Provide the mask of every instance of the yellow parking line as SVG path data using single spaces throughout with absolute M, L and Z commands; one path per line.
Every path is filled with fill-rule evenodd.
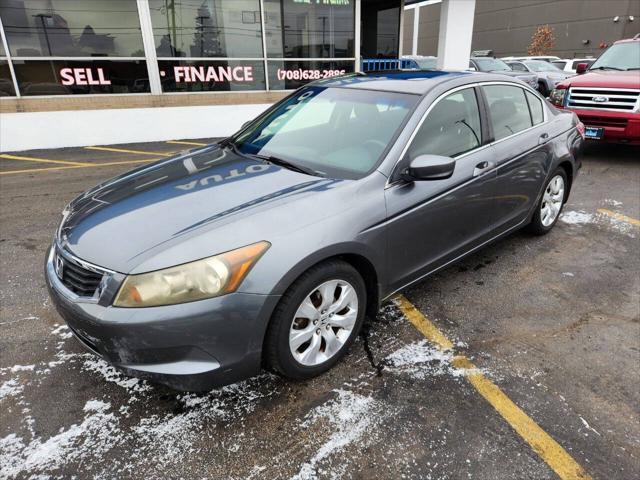
M 175 152 L 155 152 L 135 150 L 125 149 L 106 147 L 93 146 L 84 147 L 84 149 L 113 152 L 122 153 L 128 153 L 140 155 L 165 156 L 170 156 L 175 155 Z
M 83 162 L 77 162 L 61 160 L 57 160 L 45 159 L 34 157 L 26 157 L 7 154 L 0 154 L 0 158 L 3 158 L 11 160 L 26 161 L 43 163 L 47 163 L 68 165 L 81 166 L 90 165 L 89 163 Z
M 483 375 L 477 368 L 465 355 L 455 356 L 453 362 L 454 366 L 464 370 L 465 377 L 471 384 L 507 422 L 532 448 L 562 480 L 586 480 L 591 478 L 581 466 L 549 435 L 522 410 L 496 385 Z M 412 324 L 429 340 L 442 350 L 453 350 L 453 344 L 439 329 L 403 296 L 399 295 L 395 299 L 400 309 Z
M 94 168 L 109 166 L 119 165 L 136 164 L 154 162 L 152 161 L 162 160 L 158 158 L 130 161 L 119 161 L 89 164 L 84 164 L 67 166 L 29 169 L 4 171 L 0 171 L 0 175 L 4 175 L 26 173 L 37 173 L 71 169 Z
M 164 143 L 173 144 L 187 145 L 198 146 L 206 146 L 209 144 L 197 142 L 183 141 L 173 141 L 169 140 L 171 141 L 167 141 Z
M 597 210 L 597 211 L 614 219 L 620 221 L 636 226 L 640 226 L 640 220 L 621 214 L 612 211 L 608 209 L 601 208 Z

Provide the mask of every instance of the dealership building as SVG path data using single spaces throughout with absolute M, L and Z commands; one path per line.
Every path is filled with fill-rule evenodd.
M 556 48 L 550 53 L 567 57 L 598 55 L 609 43 L 636 34 L 640 25 L 640 2 L 633 0 L 165 0 L 0 0 L 0 151 L 226 136 L 292 90 L 314 80 L 376 67 L 395 68 L 401 55 L 437 55 L 439 69 L 466 69 L 471 50 L 484 50 L 496 56 L 524 54 L 537 25 L 549 24 L 556 32 Z
M 312 80 L 357 71 L 361 58 L 397 58 L 400 52 L 403 0 L 0 0 L 1 35 L 0 56 L 0 146 L 4 151 L 31 146 L 48 147 L 226 135 L 290 91 Z

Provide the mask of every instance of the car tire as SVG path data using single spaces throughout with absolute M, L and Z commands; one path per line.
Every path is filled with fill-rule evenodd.
M 556 224 L 561 214 L 567 195 L 567 190 L 568 186 L 567 179 L 567 175 L 564 169 L 559 166 L 554 172 L 546 183 L 542 194 L 540 200 L 537 205 L 531 221 L 527 228 L 532 233 L 536 235 L 543 235 L 548 233 Z
M 299 380 L 309 379 L 325 372 L 334 366 L 345 354 L 357 336 L 364 320 L 366 308 L 367 295 L 364 281 L 356 269 L 346 262 L 338 260 L 331 260 L 315 266 L 304 273 L 290 286 L 279 302 L 272 316 L 266 335 L 264 347 L 264 359 L 268 368 L 290 379 Z
M 539 83 L 538 81 L 538 90 L 541 95 L 546 98 L 549 94 L 550 93 L 548 88 L 547 87 L 544 82 L 540 81 Z

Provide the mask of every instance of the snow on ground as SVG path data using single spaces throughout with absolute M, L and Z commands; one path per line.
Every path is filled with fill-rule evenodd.
M 559 220 L 566 224 L 579 226 L 590 225 L 588 224 L 604 227 L 615 232 L 634 238 L 637 233 L 637 227 L 629 223 L 599 212 L 594 214 L 580 210 L 569 210 L 562 213 Z M 604 201 L 609 205 L 618 207 L 623 204 L 610 199 Z
M 380 422 L 383 410 L 380 404 L 371 397 L 340 389 L 335 391 L 338 397 L 313 409 L 306 417 L 301 427 L 306 428 L 319 422 L 328 422 L 332 432 L 328 440 L 319 446 L 312 457 L 302 465 L 298 473 L 292 477 L 292 480 L 307 480 L 317 478 L 317 468 L 319 463 L 354 443 L 359 442 L 375 421 Z
M 168 404 L 162 404 L 163 391 L 144 381 L 126 376 L 93 354 L 67 352 L 72 343 L 68 327 L 55 325 L 51 333 L 56 339 L 53 359 L 30 365 L 17 365 L 0 370 L 0 408 L 19 416 L 19 427 L 0 438 L 0 479 L 29 478 L 62 478 L 61 472 L 77 471 L 82 478 L 112 478 L 116 476 L 136 475 L 148 468 L 155 472 L 178 467 L 189 457 L 201 455 L 202 438 L 216 439 L 225 431 L 226 443 L 219 445 L 228 452 L 238 452 L 250 447 L 250 435 L 245 436 L 244 422 L 261 404 L 278 395 L 283 383 L 273 375 L 266 374 L 204 394 L 170 394 Z M 376 428 L 389 417 L 397 414 L 397 409 L 376 398 L 368 383 L 377 372 L 373 368 L 346 381 L 321 404 L 302 414 L 298 422 L 299 434 L 307 438 L 304 460 L 295 465 L 289 456 L 274 461 L 287 463 L 297 472 L 293 478 L 301 480 L 322 477 L 340 478 L 350 465 L 342 453 L 352 448 L 359 448 L 377 439 Z M 96 384 L 108 382 L 112 387 L 96 397 L 87 399 L 82 410 L 62 427 L 49 433 L 39 422 L 46 422 L 44 411 L 34 415 L 39 388 L 55 373 L 64 377 L 69 373 L 56 369 L 75 370 L 76 374 L 94 376 Z M 385 374 L 405 376 L 415 380 L 444 375 L 459 376 L 464 373 L 450 365 L 454 354 L 435 349 L 425 339 L 409 344 L 392 345 L 382 358 Z M 395 306 L 387 305 L 382 311 L 381 326 L 371 336 L 376 337 L 403 317 Z M 258 478 L 266 467 L 254 464 L 246 475 Z M 105 457 L 115 459 L 105 463 Z
M 559 220 L 565 223 L 573 225 L 582 225 L 587 224 L 594 223 L 595 215 L 587 212 L 581 211 L 564 211 L 561 215 Z

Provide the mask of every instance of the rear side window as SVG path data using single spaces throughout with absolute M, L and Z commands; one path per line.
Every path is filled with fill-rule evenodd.
M 554 62 L 550 62 L 557 67 L 562 70 L 566 67 L 567 62 L 563 61 L 552 61 Z
M 531 118 L 534 125 L 542 123 L 544 119 L 543 108 L 541 100 L 535 95 L 529 92 L 525 92 L 531 113 Z
M 494 132 L 495 140 L 499 140 L 524 130 L 532 126 L 532 122 L 524 90 L 516 86 L 504 85 L 491 85 L 482 87 L 488 100 L 490 117 L 492 122 Z
M 480 146 L 481 142 L 481 130 L 479 109 L 474 89 L 470 88 L 450 94 L 438 102 L 429 113 L 416 135 L 408 151 L 410 158 L 413 159 L 420 155 L 427 154 L 440 155 L 450 157 L 456 156 Z
M 523 64 L 519 63 L 509 63 L 509 65 L 514 71 L 518 71 L 527 72 L 527 70 L 525 66 Z

